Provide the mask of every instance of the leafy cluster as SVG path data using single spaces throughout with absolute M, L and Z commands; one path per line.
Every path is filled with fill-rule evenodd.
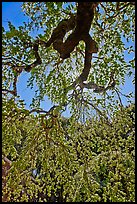
M 23 201 L 27 202 L 31 201 L 36 202 L 40 201 L 53 202 L 65 202 L 69 201 L 74 202 L 97 202 L 101 201 L 106 202 L 130 202 L 135 200 L 135 160 L 134 162 L 135 156 L 135 109 L 134 105 L 127 107 L 121 111 L 117 111 L 113 117 L 110 126 L 102 120 L 95 119 L 89 120 L 84 124 L 78 123 L 72 118 L 68 119 L 60 116 L 61 115 L 51 116 L 42 115 L 38 116 L 30 115 L 28 110 L 23 109 L 23 105 L 17 106 L 14 102 L 8 101 L 3 101 L 3 154 L 11 160 L 12 164 L 7 179 L 6 187 L 3 190 L 3 195 L 8 192 L 7 200 L 15 202 L 18 201 Z

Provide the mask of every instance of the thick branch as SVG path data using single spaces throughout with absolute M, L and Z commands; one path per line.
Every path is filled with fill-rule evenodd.
M 39 45 L 45 45 L 43 46 L 48 47 L 52 44 L 53 44 L 53 48 L 59 52 L 62 59 L 66 59 L 66 58 L 70 57 L 70 54 L 78 44 L 82 39 L 85 43 L 85 57 L 84 68 L 82 74 L 78 77 L 78 81 L 83 81 L 87 80 L 87 79 L 91 66 L 92 53 L 97 53 L 97 50 L 98 51 L 96 42 L 93 40 L 89 34 L 90 27 L 94 17 L 94 12 L 95 8 L 98 4 L 94 2 L 78 2 L 77 11 L 77 16 L 73 15 L 68 19 L 62 20 L 54 30 L 50 39 L 46 42 L 40 39 L 36 40 L 33 46 L 33 48 L 36 60 L 31 64 L 26 66 L 15 66 L 14 69 L 19 75 L 23 70 L 23 69 L 28 72 L 30 72 L 32 68 L 33 68 L 42 63 L 42 61 L 39 55 L 38 50 Z M 63 42 L 64 37 L 66 33 L 71 30 L 73 30 L 73 31 L 66 40 L 67 41 Z M 14 86 L 15 88 L 15 84 L 14 82 Z
M 85 58 L 84 69 L 81 75 L 80 76 L 81 80 L 84 81 L 87 79 L 91 66 L 92 53 L 97 53 L 97 51 L 98 51 L 96 42 L 93 40 L 89 34 L 89 32 L 94 15 L 95 3 L 93 2 L 80 2 L 78 3 L 77 12 L 77 16 L 72 16 L 70 19 L 61 21 L 55 30 L 54 30 L 52 35 L 48 42 L 47 43 L 40 41 L 42 45 L 43 44 L 47 47 L 49 47 L 53 42 L 53 45 L 54 49 L 58 51 L 60 53 L 60 57 L 64 59 L 70 57 L 70 54 L 78 44 L 82 39 L 85 43 Z M 67 31 L 72 30 L 73 28 L 74 30 L 66 40 L 67 41 L 63 42 L 63 39 Z
M 92 39 L 90 35 L 88 34 L 87 34 L 83 36 L 83 40 L 85 41 L 86 46 L 85 51 L 85 55 L 84 68 L 79 78 L 82 82 L 87 80 L 87 78 L 89 74 L 91 66 L 92 54 L 93 53 L 97 53 L 97 51 L 98 51 L 96 42 L 93 40 Z
M 90 36 L 90 40 L 85 40 L 85 35 L 86 37 L 89 33 L 89 32 L 93 18 L 94 18 L 94 2 L 78 2 L 76 21 L 76 25 L 74 30 L 66 40 L 67 41 L 63 42 L 63 38 L 61 38 L 65 36 L 63 36 L 59 37 L 53 44 L 54 49 L 55 49 L 60 53 L 60 57 L 64 59 L 69 57 L 71 52 L 72 52 L 77 45 L 78 45 L 79 41 L 84 40 L 86 44 L 86 45 L 92 41 L 92 39 Z M 89 39 L 89 37 L 87 38 Z

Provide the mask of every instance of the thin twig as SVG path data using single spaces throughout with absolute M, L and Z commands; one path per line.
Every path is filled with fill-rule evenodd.
M 94 104 L 89 101 L 84 100 L 85 103 L 91 105 L 99 114 L 100 115 L 104 118 L 105 118 L 106 122 L 109 126 L 111 126 L 111 122 L 110 124 L 108 117 L 104 114 L 101 112 L 102 111 L 98 109 Z
M 107 20 L 113 18 L 117 17 L 120 13 L 121 10 L 127 6 L 130 5 L 130 2 L 120 8 L 119 9 L 116 14 L 115 14 L 111 16 L 107 15 L 109 16 L 107 19 Z
M 15 56 L 10 57 L 12 56 L 5 56 L 7 57 L 3 56 L 2 59 L 3 60 L 7 59 L 5 60 L 9 59 L 12 60 L 13 59 L 26 65 L 28 64 L 23 61 L 14 57 Z
M 122 101 L 120 97 L 120 95 L 117 89 L 115 87 L 114 91 L 115 90 L 118 96 L 120 102 L 120 106 L 123 107 Z
M 2 89 L 2 91 L 7 92 L 8 92 L 13 95 L 15 96 L 16 95 L 14 90 Z

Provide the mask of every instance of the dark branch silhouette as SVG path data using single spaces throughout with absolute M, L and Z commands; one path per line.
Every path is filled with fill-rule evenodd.
M 85 46 L 84 67 L 82 72 L 78 78 L 74 81 L 72 85 L 67 88 L 67 90 L 69 90 L 73 88 L 78 84 L 83 88 L 94 89 L 94 92 L 98 93 L 107 91 L 109 88 L 113 88 L 115 85 L 114 77 L 113 80 L 110 76 L 110 83 L 107 87 L 101 86 L 98 85 L 93 82 L 86 83 L 83 81 L 86 81 L 88 77 L 91 67 L 92 54 L 98 52 L 97 44 L 92 38 L 89 33 L 94 16 L 96 6 L 97 8 L 98 2 L 78 2 L 77 5 L 77 11 L 76 15 L 72 14 L 69 19 L 65 19 L 61 21 L 53 31 L 53 32 L 49 40 L 46 42 L 40 39 L 38 39 L 34 42 L 33 47 L 34 53 L 36 60 L 32 63 L 29 65 L 17 66 L 17 65 L 12 67 L 12 68 L 17 74 L 14 79 L 13 86 L 13 92 L 16 97 L 17 93 L 16 86 L 17 78 L 23 70 L 29 72 L 35 67 L 41 64 L 42 62 L 41 58 L 38 51 L 39 45 L 43 46 L 47 48 L 53 45 L 53 48 L 59 52 L 61 59 L 65 59 L 70 57 L 70 54 L 79 43 L 80 41 L 84 41 L 85 42 Z M 67 32 L 71 31 L 72 29 L 72 32 L 65 41 L 63 41 L 65 36 Z

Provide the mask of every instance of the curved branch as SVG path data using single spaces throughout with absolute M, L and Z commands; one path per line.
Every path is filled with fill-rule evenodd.
M 23 70 L 23 69 L 28 72 L 30 72 L 32 68 L 33 68 L 42 63 L 42 61 L 39 55 L 38 50 L 39 45 L 44 45 L 46 48 L 53 44 L 53 48 L 59 52 L 62 59 L 66 59 L 66 58 L 70 57 L 70 54 L 78 44 L 82 39 L 85 43 L 85 57 L 84 68 L 81 75 L 78 77 L 78 81 L 86 81 L 91 67 L 92 53 L 97 53 L 98 49 L 97 48 L 97 43 L 93 40 L 89 34 L 90 27 L 94 17 L 94 13 L 96 6 L 97 8 L 98 3 L 92 2 L 78 2 L 77 10 L 77 14 L 75 15 L 71 15 L 71 17 L 60 22 L 53 32 L 50 39 L 46 42 L 40 39 L 36 40 L 33 46 L 34 54 L 36 59 L 32 64 L 25 66 L 15 66 L 14 69 L 19 75 Z M 69 36 L 64 43 L 63 41 L 64 37 L 66 33 L 71 30 L 74 30 Z M 14 79 L 14 89 L 15 87 L 15 82 L 18 80 Z M 75 80 L 74 85 L 76 82 Z M 16 88 L 15 91 L 16 93 Z

